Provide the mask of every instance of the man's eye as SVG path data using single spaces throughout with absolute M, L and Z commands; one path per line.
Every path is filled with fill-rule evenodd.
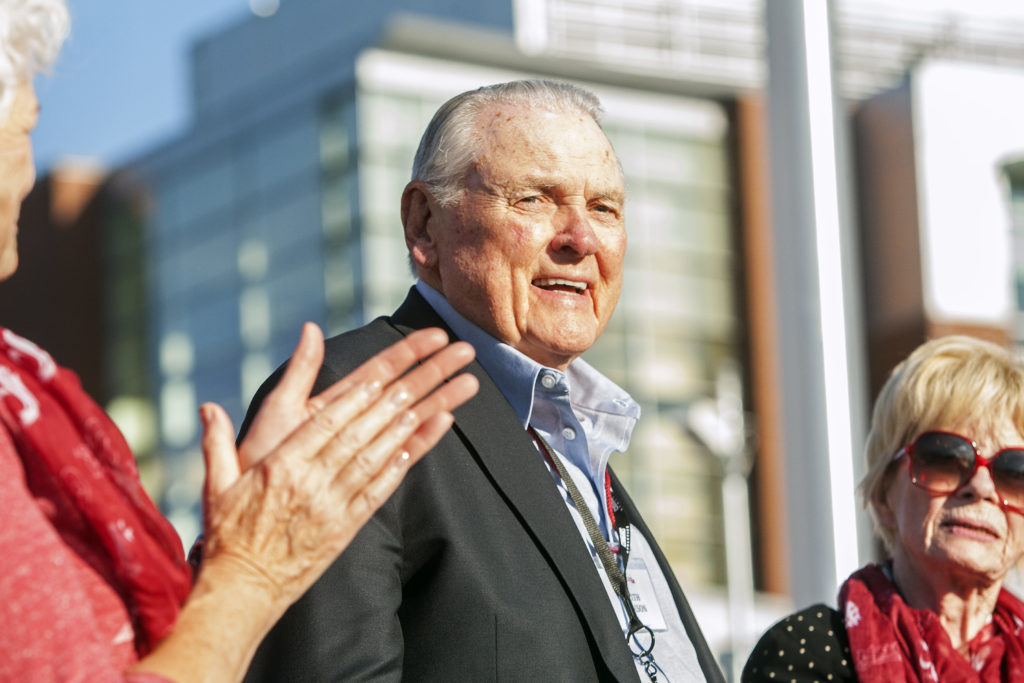
M 528 196 L 522 197 L 516 200 L 516 205 L 534 205 L 538 204 L 542 202 L 542 197 L 535 195 Z

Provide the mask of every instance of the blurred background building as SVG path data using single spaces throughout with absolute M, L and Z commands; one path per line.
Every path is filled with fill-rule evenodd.
M 807 2 L 747 0 L 383 0 L 358 7 L 330 0 L 289 0 L 268 18 L 254 17 L 197 41 L 192 56 L 194 118 L 188 131 L 108 175 L 77 167 L 58 167 L 35 188 L 23 215 L 24 234 L 67 246 L 77 267 L 48 262 L 41 278 L 23 270 L 0 293 L 6 323 L 52 350 L 113 413 L 145 460 L 147 484 L 186 540 L 197 534 L 202 473 L 197 406 L 216 400 L 239 422 L 256 387 L 289 355 L 303 320 L 317 321 L 332 335 L 394 310 L 411 284 L 397 206 L 420 134 L 435 109 L 451 95 L 487 83 L 534 76 L 574 81 L 597 92 L 607 109 L 605 127 L 626 171 L 630 241 L 622 300 L 604 336 L 585 357 L 639 400 L 644 412 L 629 453 L 614 460 L 672 563 L 711 641 L 726 663 L 778 614 L 817 600 L 833 602 L 838 578 L 874 556 L 870 531 L 852 499 L 868 405 L 891 366 L 927 337 L 962 331 L 1018 345 L 1024 342 L 1024 126 L 1024 22 L 992 17 L 983 3 L 961 10 L 937 3 L 842 1 L 831 4 L 831 31 L 817 27 L 834 62 L 823 66 L 835 88 L 835 183 L 850 205 L 836 213 L 842 252 L 838 292 L 806 285 L 827 266 L 821 249 L 787 230 L 783 184 L 789 149 L 768 117 L 792 85 L 768 58 L 771 41 L 809 27 Z M 30 291 L 67 307 L 56 319 L 81 321 L 75 332 L 33 329 Z M 722 503 L 724 476 L 749 476 L 750 515 Z M 833 419 L 827 398 L 838 386 L 847 399 L 846 430 L 817 434 L 815 424 Z M 726 551 L 749 521 L 751 541 Z M 752 572 L 757 598 L 746 601 L 745 574 Z M 828 354 L 829 339 L 839 339 L 840 363 Z M 830 308 L 839 312 L 839 336 L 832 335 Z

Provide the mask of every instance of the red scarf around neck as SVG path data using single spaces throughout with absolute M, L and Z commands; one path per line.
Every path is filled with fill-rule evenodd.
M 957 652 L 935 612 L 925 609 L 914 609 L 906 604 L 893 583 L 878 565 L 869 565 L 853 574 L 843 585 L 839 594 L 839 609 L 843 613 L 854 666 L 859 679 L 865 683 L 894 683 L 914 681 L 952 683 L 998 683 L 1002 681 L 1024 681 L 1024 603 L 1005 590 L 1001 590 L 990 623 L 969 644 L 969 660 Z
M 0 327 L 0 423 L 9 432 L 31 481 L 35 479 L 39 489 L 56 492 L 76 519 L 55 522 L 59 528 L 84 530 L 85 537 L 74 541 L 91 545 L 88 561 L 102 565 L 94 568 L 103 576 L 112 577 L 132 619 L 136 637 L 136 650 L 142 657 L 170 632 L 192 583 L 179 537 L 142 489 L 133 455 L 120 432 L 104 412 L 84 393 L 74 372 L 58 367 L 46 351 L 5 329 Z

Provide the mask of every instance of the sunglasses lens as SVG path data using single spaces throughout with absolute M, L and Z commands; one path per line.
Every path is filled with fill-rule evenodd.
M 996 490 L 1000 496 L 1010 504 L 1016 507 L 1024 507 L 1024 449 L 1013 448 L 1001 451 L 992 463 L 992 471 Z
M 911 473 L 912 482 L 923 489 L 936 493 L 951 493 L 961 486 L 969 477 L 974 468 L 975 456 L 974 448 L 969 441 L 956 435 L 934 432 L 927 432 L 919 437 L 912 450 Z

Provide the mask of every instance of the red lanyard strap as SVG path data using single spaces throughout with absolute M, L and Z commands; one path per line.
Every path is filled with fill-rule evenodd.
M 632 636 L 646 634 L 651 640 L 640 647 L 641 652 L 633 652 L 634 656 L 639 658 L 652 682 L 657 682 L 656 671 L 652 654 L 654 639 L 653 631 L 642 622 L 637 615 L 630 596 L 626 579 L 611 550 L 581 494 L 565 468 L 561 458 L 531 426 L 528 430 L 545 456 L 557 471 L 581 517 L 587 531 L 615 592 L 621 600 L 627 612 L 628 624 L 626 638 L 628 642 L 642 642 Z M 606 470 L 606 487 L 607 495 L 611 501 L 610 478 Z M 626 527 L 626 548 L 628 554 L 628 527 Z

